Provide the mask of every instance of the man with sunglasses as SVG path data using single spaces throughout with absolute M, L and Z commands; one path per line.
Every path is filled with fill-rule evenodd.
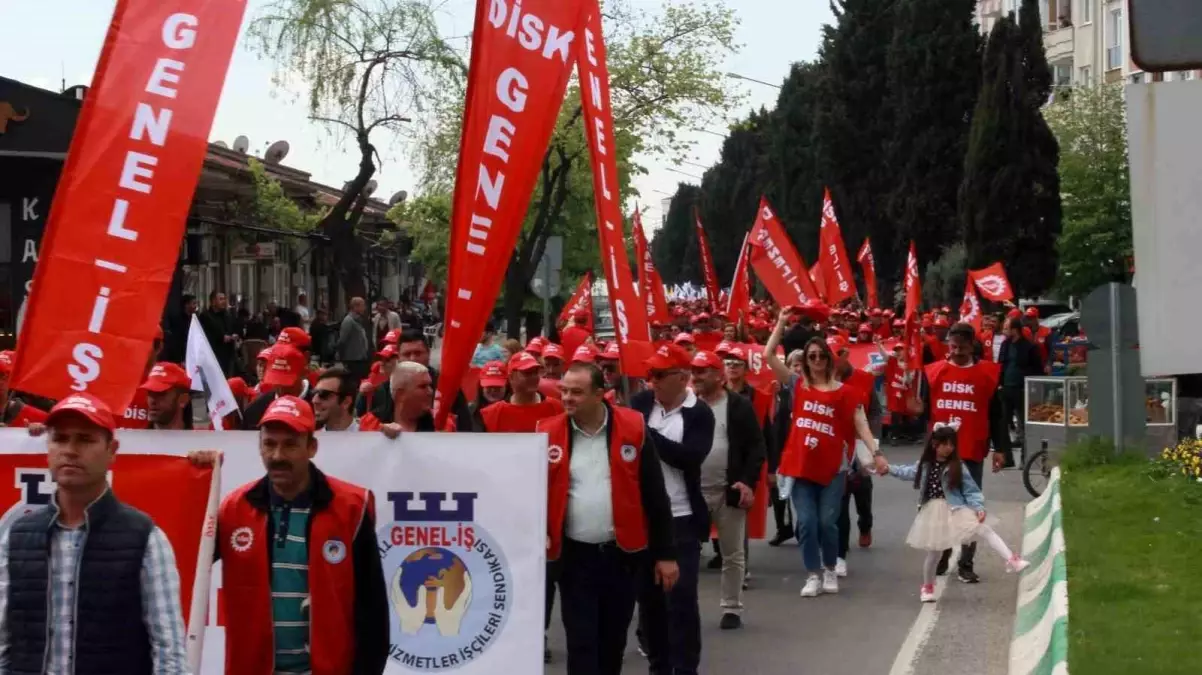
M 701 490 L 701 467 L 712 447 L 715 424 L 713 412 L 688 386 L 691 373 L 691 360 L 685 349 L 673 344 L 661 346 L 646 363 L 651 389 L 631 396 L 630 407 L 644 415 L 649 434 L 662 462 L 665 486 L 671 505 L 676 554 L 680 575 L 678 583 L 665 593 L 648 569 L 639 600 L 640 635 L 653 674 L 695 675 L 700 661 L 701 645 L 698 587 L 701 542 L 708 539 L 710 527 L 709 511 Z
M 595 363 L 602 372 L 605 380 L 605 398 L 608 403 L 619 405 L 627 405 L 627 396 L 622 387 L 623 376 L 620 370 L 620 354 L 617 340 L 613 340 L 606 346 L 605 350 L 596 355 Z
M 312 393 L 312 405 L 318 427 L 323 431 L 359 431 L 359 421 L 353 410 L 357 387 L 353 376 L 343 366 L 334 366 L 323 371 L 319 376 Z

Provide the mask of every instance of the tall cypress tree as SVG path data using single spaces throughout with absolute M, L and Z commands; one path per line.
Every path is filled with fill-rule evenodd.
M 664 284 L 676 284 L 688 281 L 703 283 L 694 227 L 693 209 L 700 204 L 701 191 L 698 186 L 679 182 L 677 190 L 671 201 L 663 226 L 658 230 L 650 243 L 653 261 Z
M 957 220 L 957 197 L 962 179 L 972 114 L 980 87 L 981 65 L 981 38 L 974 21 L 976 0 L 898 0 L 895 10 L 895 30 L 888 54 L 889 111 L 893 118 L 892 134 L 885 152 L 894 179 L 887 203 L 894 236 L 889 240 L 879 241 L 879 247 L 892 244 L 895 250 L 904 251 L 912 239 L 916 244 L 919 260 L 929 264 L 940 257 L 942 250 L 959 241 L 960 231 Z
M 768 163 L 768 178 L 764 190 L 798 250 L 812 265 L 818 243 L 824 183 L 816 167 L 816 140 L 814 132 L 814 118 L 820 103 L 821 65 L 812 62 L 794 64 L 783 84 L 772 118 Z

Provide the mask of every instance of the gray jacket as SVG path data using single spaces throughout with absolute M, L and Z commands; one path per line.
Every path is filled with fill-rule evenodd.
M 337 342 L 337 356 L 340 361 L 362 361 L 371 360 L 370 345 L 367 334 L 361 323 L 352 312 L 348 312 L 341 321 Z

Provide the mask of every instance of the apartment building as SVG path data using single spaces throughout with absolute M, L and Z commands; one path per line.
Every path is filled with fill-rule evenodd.
M 1056 86 L 1088 86 L 1100 83 L 1137 83 L 1147 81 L 1170 81 L 1202 79 L 1202 71 L 1184 71 L 1172 73 L 1145 73 L 1131 60 L 1127 13 L 1127 0 L 1040 0 L 1041 17 L 1045 28 L 1044 42 L 1048 60 L 1053 70 Z M 995 21 L 1008 12 L 1017 13 L 1021 0 L 979 0 L 977 7 L 977 20 L 983 32 L 988 33 Z

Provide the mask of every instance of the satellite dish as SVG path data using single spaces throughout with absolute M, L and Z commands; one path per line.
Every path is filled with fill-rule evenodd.
M 393 194 L 390 198 L 388 202 L 389 206 L 394 206 L 398 204 L 403 203 L 407 198 L 407 193 L 404 189 Z
M 224 149 L 229 149 L 229 146 L 223 141 L 217 140 L 219 141 L 214 142 L 213 145 Z
M 374 193 L 378 186 L 377 181 L 373 179 L 369 181 L 366 185 L 364 189 L 364 195 L 369 197 Z
M 279 164 L 288 154 L 290 147 L 287 141 L 281 140 L 273 143 L 268 147 L 264 158 L 266 163 L 273 164 Z
M 240 135 L 233 141 L 233 150 L 240 153 L 246 153 L 249 147 L 249 140 L 245 135 Z

